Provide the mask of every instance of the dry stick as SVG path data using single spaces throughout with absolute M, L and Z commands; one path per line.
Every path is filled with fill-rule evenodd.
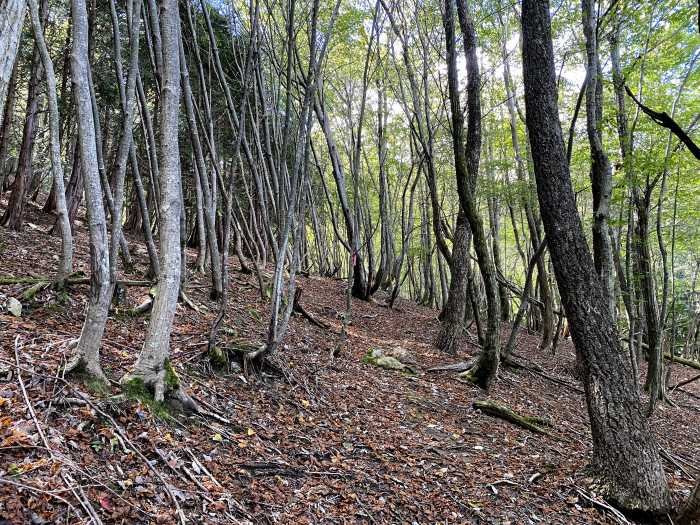
M 674 385 L 669 389 L 669 393 L 670 393 L 677 388 L 684 386 L 697 380 L 700 379 L 700 374 L 688 379 L 680 382 L 675 385 Z
M 20 337 L 16 335 L 14 349 L 16 371 L 19 385 L 21 390 L 27 407 L 37 431 L 49 454 L 52 461 L 57 460 L 51 448 L 40 424 L 38 420 L 32 404 L 29 397 L 22 377 L 18 350 Z M 101 520 L 87 498 L 81 498 L 71 486 L 62 472 L 61 477 L 67 487 L 74 495 L 89 516 L 91 517 L 92 521 L 98 525 L 102 524 Z M 76 508 L 66 501 L 71 509 L 78 515 Z
M 114 419 L 95 405 L 92 401 L 75 388 L 66 379 L 60 378 L 78 397 L 82 399 L 94 410 L 111 423 L 118 435 L 124 442 L 128 444 L 145 463 L 162 484 L 166 492 L 172 501 L 174 505 L 181 524 L 185 525 L 186 519 L 182 510 L 177 500 L 170 487 L 166 482 L 161 473 L 154 467 L 140 450 L 133 443 Z
M 76 508 L 66 499 L 58 495 L 53 491 L 49 491 L 37 488 L 30 485 L 23 484 L 16 481 L 12 480 L 2 477 L 0 477 L 0 483 L 4 483 L 18 487 L 27 490 L 41 494 L 45 494 L 50 496 L 62 502 L 75 512 L 76 516 L 79 515 Z
M 628 524 L 630 523 L 621 512 L 617 509 L 609 505 L 603 501 L 590 496 L 582 490 L 576 486 L 576 490 L 579 495 L 594 505 L 599 507 L 606 511 L 610 512 L 616 520 L 618 522 L 624 524 Z
M 122 447 L 126 449 L 125 442 L 129 445 L 144 462 L 163 485 L 167 494 L 173 502 L 181 524 L 185 525 L 186 521 L 184 514 L 175 497 L 169 485 L 165 481 L 162 475 L 148 460 L 145 456 L 133 443 L 113 418 L 99 408 L 88 398 L 68 381 L 61 377 L 56 376 L 55 378 L 60 381 L 67 387 L 77 396 L 88 404 L 94 410 L 111 423 L 117 433 L 117 437 L 122 440 Z M 40 375 L 45 375 L 21 367 L 17 364 L 17 371 L 22 370 Z M 1 358 L 0 361 L 9 362 Z
M 668 461 L 676 467 L 691 481 L 695 479 L 684 467 L 684 466 L 662 447 L 659 447 L 659 452 L 662 458 L 666 459 Z

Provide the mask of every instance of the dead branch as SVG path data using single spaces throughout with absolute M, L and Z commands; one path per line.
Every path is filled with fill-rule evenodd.
M 442 371 L 457 372 L 462 372 L 468 370 L 472 368 L 477 360 L 473 359 L 471 360 L 448 364 L 439 365 L 427 369 L 426 372 L 438 372 Z
M 517 413 L 509 407 L 494 401 L 486 400 L 478 400 L 473 402 L 473 407 L 478 410 L 484 413 L 507 421 L 539 434 L 549 435 L 549 432 L 542 427 L 551 425 L 546 419 L 535 416 L 526 416 Z
M 694 142 L 673 118 L 665 112 L 658 112 L 646 106 L 636 98 L 627 85 L 625 87 L 626 92 L 639 108 L 657 124 L 670 130 L 680 141 L 684 143 L 690 152 L 700 161 L 700 148 Z
M 297 287 L 294 296 L 293 311 L 301 315 L 310 322 L 314 325 L 318 327 L 326 330 L 330 329 L 330 325 L 318 319 L 312 315 L 302 306 L 300 301 L 301 297 L 303 291 L 301 287 Z

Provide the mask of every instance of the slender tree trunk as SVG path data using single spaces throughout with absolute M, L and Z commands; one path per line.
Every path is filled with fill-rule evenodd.
M 80 167 L 83 179 L 89 229 L 90 250 L 91 283 L 86 316 L 78 342 L 75 357 L 67 366 L 67 371 L 83 371 L 98 380 L 108 382 L 100 366 L 99 355 L 100 343 L 106 324 L 111 296 L 110 291 L 108 238 L 106 220 L 98 166 L 94 124 L 89 82 L 88 35 L 88 21 L 85 0 L 72 0 L 72 22 L 73 39 L 71 61 L 73 91 L 76 101 L 77 118 L 79 135 Z
M 11 193 L 7 207 L 0 223 L 7 228 L 19 231 L 22 227 L 24 216 L 24 208 L 32 176 L 32 163 L 39 109 L 40 95 L 39 86 L 42 79 L 43 67 L 38 45 L 34 43 L 31 64 L 31 70 L 27 95 L 27 100 L 24 125 L 18 166 L 11 189 Z M 42 18 L 45 19 L 48 7 L 45 0 L 42 4 Z
M 522 14 L 524 79 L 527 122 L 541 211 L 553 264 L 562 300 L 577 351 L 581 356 L 583 379 L 593 438 L 593 465 L 601 482 L 600 491 L 610 500 L 626 509 L 643 513 L 658 514 L 667 512 L 671 504 L 670 495 L 656 443 L 643 414 L 628 363 L 620 349 L 620 341 L 604 288 L 599 278 L 587 245 L 574 197 L 559 118 L 548 0 L 524 0 Z
M 57 276 L 57 281 L 61 285 L 66 277 L 72 272 L 72 259 L 73 255 L 72 236 L 66 201 L 63 170 L 61 155 L 59 130 L 60 122 L 58 103 L 56 89 L 56 80 L 53 65 L 44 39 L 38 4 L 35 0 L 28 0 L 33 30 L 37 47 L 43 63 L 46 74 L 48 99 L 50 118 L 51 164 L 52 164 L 54 200 L 58 217 L 58 223 L 61 231 L 62 249 Z
M 194 404 L 184 393 L 169 362 L 170 338 L 180 285 L 181 270 L 180 238 L 182 205 L 181 200 L 181 182 L 178 128 L 180 101 L 180 56 L 179 49 L 180 27 L 177 0 L 161 0 L 162 53 L 163 63 L 160 103 L 160 142 L 159 163 L 161 179 L 160 224 L 160 273 L 158 277 L 158 287 L 143 347 L 131 373 L 123 378 L 123 383 L 138 382 L 152 390 L 156 401 L 163 401 L 166 395 Z
M 487 310 L 487 327 L 484 338 L 483 347 L 476 364 L 468 373 L 466 378 L 484 388 L 489 388 L 497 379 L 500 357 L 500 307 L 495 265 L 489 250 L 482 219 L 477 208 L 474 192 L 479 169 L 481 138 L 480 76 L 476 52 L 476 34 L 468 10 L 466 0 L 457 0 L 457 12 L 464 41 L 468 78 L 467 83 L 468 114 L 466 148 L 463 139 L 463 119 L 458 86 L 454 26 L 454 0 L 445 0 L 445 13 L 443 21 L 445 27 L 447 51 L 448 81 L 452 127 L 452 138 L 455 169 L 460 205 L 468 221 L 473 236 L 474 246 L 481 275 L 486 290 Z
M 0 196 L 5 190 L 6 177 L 10 169 L 9 156 L 10 144 L 11 140 L 10 135 L 17 97 L 17 89 L 10 90 L 2 110 L 0 129 Z M 18 63 L 16 60 L 10 79 L 10 84 L 14 85 L 17 80 L 18 69 Z
M 607 155 L 603 147 L 602 126 L 602 74 L 599 60 L 597 30 L 598 20 L 595 0 L 582 0 L 582 15 L 583 27 L 586 43 L 586 123 L 591 155 L 591 165 L 590 174 L 593 197 L 593 253 L 596 270 L 601 279 L 608 298 L 610 312 L 616 317 L 616 305 L 614 277 L 614 265 L 608 223 L 612 193 L 612 169 Z

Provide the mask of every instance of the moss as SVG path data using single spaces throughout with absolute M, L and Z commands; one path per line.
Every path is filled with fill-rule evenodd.
M 95 378 L 88 378 L 85 380 L 85 384 L 88 390 L 94 394 L 103 397 L 109 396 L 111 393 L 111 389 L 110 385 L 104 382 L 103 380 Z
M 217 370 L 226 370 L 229 365 L 228 353 L 224 350 L 217 346 L 211 348 L 208 352 L 208 357 L 213 368 Z
M 124 391 L 127 399 L 138 402 L 148 407 L 152 414 L 164 421 L 170 421 L 174 419 L 166 403 L 155 401 L 152 393 L 141 378 L 136 377 L 131 379 L 122 385 Z M 166 382 L 167 380 L 167 372 L 166 374 Z
M 145 384 L 141 378 L 135 377 L 129 380 L 122 385 L 124 391 L 129 398 L 134 399 L 138 399 L 149 395 L 148 389 L 146 388 Z
M 76 367 L 66 373 L 66 375 L 76 379 L 84 384 L 85 387 L 93 394 L 100 397 L 105 397 L 111 395 L 111 386 L 105 381 L 87 372 L 85 367 L 85 363 L 82 359 Z
M 262 316 L 260 312 L 256 308 L 250 307 L 249 307 L 247 311 L 247 312 L 251 318 L 258 322 L 262 320 Z
M 363 356 L 362 361 L 364 364 L 368 364 L 376 366 L 376 364 L 377 358 L 373 356 L 373 352 L 374 351 L 370 350 Z
M 169 359 L 166 359 L 164 363 L 165 373 L 165 384 L 168 390 L 177 390 L 180 386 L 180 380 Z

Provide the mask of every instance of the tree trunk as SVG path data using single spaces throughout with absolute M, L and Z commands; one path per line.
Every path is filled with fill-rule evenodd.
M 0 195 L 5 191 L 6 177 L 11 168 L 10 158 L 8 154 L 10 150 L 10 135 L 17 97 L 18 90 L 14 89 L 9 91 L 5 104 L 2 108 L 2 115 L 0 115 Z M 16 62 L 10 78 L 10 82 L 13 86 L 17 80 L 18 68 L 18 62 Z
M 7 95 L 11 88 L 11 79 L 14 67 L 20 40 L 22 28 L 25 16 L 25 0 L 0 0 L 0 108 L 4 109 Z
M 500 357 L 500 307 L 495 266 L 489 250 L 482 219 L 478 211 L 474 194 L 480 159 L 481 137 L 480 77 L 476 52 L 476 34 L 467 7 L 466 0 L 457 0 L 457 12 L 464 41 L 468 78 L 467 87 L 468 117 L 466 147 L 463 138 L 463 118 L 459 95 L 456 59 L 454 21 L 454 0 L 445 0 L 445 9 L 444 22 L 446 37 L 448 82 L 452 128 L 452 138 L 455 169 L 460 205 L 468 221 L 473 236 L 474 246 L 481 275 L 485 286 L 487 305 L 487 326 L 482 349 L 476 364 L 468 373 L 466 377 L 483 388 L 489 388 L 497 379 Z
M 61 233 L 62 249 L 57 276 L 57 281 L 61 284 L 72 271 L 72 259 L 73 255 L 72 236 L 66 201 L 59 132 L 60 122 L 54 68 L 44 39 L 38 4 L 35 0 L 28 0 L 33 30 L 37 47 L 43 63 L 46 74 L 48 99 L 50 118 L 51 161 L 53 177 L 53 187 L 54 201 Z
M 27 95 L 27 100 L 24 125 L 18 166 L 11 189 L 11 193 L 5 213 L 0 221 L 2 225 L 8 228 L 19 231 L 23 225 L 24 208 L 32 175 L 32 162 L 40 100 L 39 89 L 43 68 L 38 46 L 34 43 L 31 64 L 31 70 Z M 47 3 L 42 2 L 42 18 L 46 19 Z
M 86 316 L 78 342 L 75 356 L 67 367 L 67 371 L 83 371 L 95 379 L 106 382 L 107 378 L 102 371 L 99 360 L 99 351 L 101 339 L 105 329 L 111 297 L 110 290 L 108 239 L 106 220 L 98 166 L 94 124 L 89 81 L 88 36 L 88 21 L 85 0 L 72 0 L 72 21 L 73 39 L 71 61 L 73 92 L 75 99 L 79 136 L 78 143 L 89 227 L 90 248 L 91 284 Z
M 452 355 L 456 354 L 465 328 L 465 319 L 468 303 L 468 276 L 470 233 L 468 222 L 464 213 L 460 210 L 457 219 L 450 268 L 450 287 L 446 302 L 441 314 L 441 320 L 440 330 L 435 341 L 435 346 L 444 352 Z
M 607 155 L 603 147 L 602 126 L 602 73 L 599 61 L 597 30 L 598 18 L 594 0 L 582 0 L 582 19 L 586 45 L 586 117 L 587 131 L 591 155 L 591 163 L 590 174 L 593 199 L 593 253 L 596 270 L 599 275 L 608 299 L 610 313 L 615 317 L 616 311 L 614 268 L 608 222 L 612 192 L 612 169 Z
M 158 287 L 143 347 L 132 372 L 124 377 L 124 382 L 135 381 L 152 390 L 156 401 L 163 401 L 166 395 L 182 398 L 183 394 L 178 381 L 169 364 L 169 352 L 170 338 L 180 285 L 181 268 L 180 249 L 181 182 L 178 131 L 180 96 L 179 14 L 177 0 L 161 0 L 161 21 L 163 54 L 163 69 L 160 102 L 160 148 L 159 163 L 161 179 L 160 190 L 161 197 L 160 240 L 160 274 L 158 278 Z
M 697 525 L 700 521 L 700 480 L 699 478 L 689 498 L 684 504 L 674 522 L 677 525 Z
M 524 0 L 522 14 L 524 79 L 527 122 L 541 211 L 553 264 L 563 304 L 577 351 L 581 356 L 583 378 L 593 438 L 593 465 L 601 482 L 600 490 L 610 500 L 628 510 L 644 513 L 658 514 L 667 512 L 672 502 L 655 440 L 643 415 L 628 363 L 621 352 L 619 338 L 606 295 L 587 246 L 573 192 L 559 118 L 554 61 L 549 14 L 549 2 L 545 0 Z

